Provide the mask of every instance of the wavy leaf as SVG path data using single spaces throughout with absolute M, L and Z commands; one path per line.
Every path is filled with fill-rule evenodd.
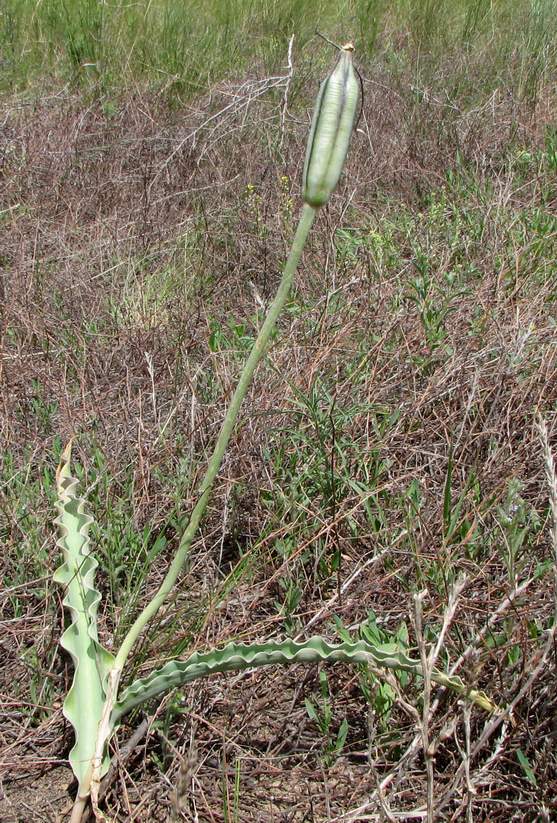
M 114 661 L 113 656 L 98 643 L 97 611 L 101 595 L 93 584 L 98 563 L 90 552 L 88 531 L 93 518 L 85 512 L 84 501 L 77 493 L 78 482 L 70 473 L 71 442 L 63 452 L 57 472 L 58 507 L 59 514 L 55 521 L 59 528 L 60 536 L 57 545 L 63 553 L 63 562 L 52 578 L 66 589 L 63 604 L 69 611 L 71 622 L 61 637 L 60 644 L 71 655 L 74 666 L 73 682 L 64 702 L 63 713 L 75 730 L 75 744 L 70 753 L 69 760 L 74 773 L 79 782 L 79 795 L 88 794 L 93 765 L 98 727 L 105 701 L 105 682 Z M 108 766 L 107 758 L 103 765 L 103 774 Z
M 144 678 L 137 680 L 124 690 L 116 704 L 111 717 L 114 724 L 118 723 L 121 717 L 143 701 L 157 696 L 173 688 L 214 673 L 252 668 L 274 664 L 285 665 L 326 661 L 339 661 L 368 664 L 380 676 L 380 670 L 384 668 L 407 671 L 421 676 L 421 663 L 409 657 L 395 644 L 372 645 L 364 641 L 348 642 L 335 645 L 321 637 L 316 636 L 300 643 L 291 640 L 258 644 L 229 644 L 222 649 L 201 653 L 196 652 L 184 661 L 171 661 Z M 440 685 L 450 688 L 487 711 L 493 712 L 498 709 L 484 693 L 467 687 L 460 678 L 434 670 L 432 680 Z

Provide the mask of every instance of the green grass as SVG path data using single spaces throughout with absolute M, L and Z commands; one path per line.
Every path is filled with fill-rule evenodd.
M 380 0 L 346 0 L 333 5 L 322 0 L 289 0 L 280 4 L 264 0 L 190 0 L 181 4 L 170 0 L 141 0 L 135 4 L 116 0 L 102 4 L 94 0 L 5 0 L 0 17 L 0 53 L 3 89 L 32 87 L 48 76 L 61 83 L 75 84 L 106 93 L 148 85 L 171 92 L 180 99 L 192 99 L 227 75 L 242 76 L 246 71 L 275 72 L 284 67 L 289 37 L 296 35 L 296 53 L 304 50 L 317 28 L 334 39 L 354 38 L 361 58 L 380 57 L 396 72 L 397 67 L 416 54 L 415 82 L 431 77 L 447 60 L 452 61 L 450 97 L 459 97 L 465 84 L 471 93 L 481 75 L 481 85 L 494 90 L 503 79 L 512 83 L 519 96 L 535 100 L 549 71 L 554 67 L 556 23 L 552 0 L 499 0 L 397 0 L 393 4 Z

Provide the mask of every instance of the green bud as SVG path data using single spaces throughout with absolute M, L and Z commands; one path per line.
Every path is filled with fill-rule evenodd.
M 342 49 L 334 70 L 321 85 L 316 102 L 306 154 L 303 179 L 303 197 L 306 203 L 315 208 L 319 208 L 325 204 L 337 185 L 346 159 L 351 135 L 354 127 L 360 92 L 360 82 L 352 62 L 353 44 L 347 43 Z

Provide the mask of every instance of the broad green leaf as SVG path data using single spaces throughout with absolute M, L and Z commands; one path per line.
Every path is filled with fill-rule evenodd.
M 58 504 L 59 514 L 55 521 L 59 528 L 60 536 L 57 545 L 63 553 L 63 563 L 56 571 L 53 579 L 66 589 L 63 604 L 69 611 L 71 621 L 59 643 L 71 655 L 74 667 L 73 682 L 64 702 L 63 713 L 75 730 L 75 744 L 70 753 L 69 759 L 74 773 L 79 782 L 79 793 L 88 795 L 98 728 L 105 700 L 105 683 L 115 658 L 98 643 L 97 610 L 101 595 L 93 583 L 98 562 L 90 553 L 88 532 L 92 519 L 85 511 L 83 499 L 77 495 L 77 480 L 70 474 L 71 444 L 68 444 L 62 455 L 57 474 Z M 106 759 L 102 772 L 109 766 Z
M 196 652 L 184 661 L 174 660 L 144 678 L 137 680 L 124 690 L 116 704 L 111 717 L 114 725 L 128 712 L 144 701 L 162 694 L 173 688 L 214 673 L 239 670 L 275 664 L 316 663 L 326 661 L 339 661 L 368 664 L 377 676 L 384 668 L 407 671 L 420 676 L 422 672 L 421 663 L 409 657 L 395 644 L 373 645 L 362 641 L 331 644 L 322 637 L 317 636 L 299 643 L 291 640 L 258 644 L 229 644 L 222 649 L 205 652 Z M 431 679 L 438 684 L 451 689 L 489 712 L 497 711 L 496 705 L 482 692 L 467 688 L 460 678 L 434 670 Z

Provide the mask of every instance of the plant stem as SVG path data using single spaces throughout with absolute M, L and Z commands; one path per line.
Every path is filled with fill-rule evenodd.
M 74 803 L 71 814 L 70 819 L 70 823 L 81 823 L 86 806 L 89 800 L 88 796 L 83 797 L 78 794 Z
M 256 368 L 267 347 L 271 333 L 288 297 L 296 270 L 317 210 L 309 205 L 304 204 L 289 256 L 275 297 L 244 367 L 224 420 L 201 487 L 201 491 L 170 567 L 157 593 L 136 619 L 124 639 L 115 660 L 114 667 L 121 670 L 134 644 L 145 626 L 157 613 L 166 598 L 173 588 L 185 561 L 208 502 L 214 481 L 218 473 L 242 403 L 253 377 Z

